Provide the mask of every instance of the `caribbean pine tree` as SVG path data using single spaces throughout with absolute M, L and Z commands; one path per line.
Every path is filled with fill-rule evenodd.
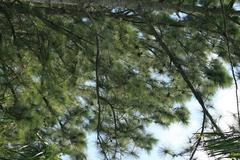
M 238 66 L 239 60 L 239 18 L 240 12 L 233 8 L 234 1 L 227 2 L 213 1 L 164 1 L 146 0 L 138 1 L 134 0 L 82 1 L 69 0 L 41 1 L 36 0 L 28 1 L 19 0 L 15 1 L 1 0 L 0 5 L 0 88 L 0 119 L 1 123 L 0 142 L 0 159 L 14 159 L 18 160 L 33 159 L 60 159 L 60 154 L 65 154 L 77 159 L 87 159 L 85 152 L 87 141 L 85 136 L 89 133 L 96 133 L 97 145 L 103 159 L 120 159 L 126 156 L 132 156 L 137 157 L 140 150 L 150 151 L 157 141 L 146 129 L 149 124 L 154 124 L 166 127 L 175 122 L 179 122 L 187 125 L 189 121 L 189 112 L 185 104 L 193 96 L 197 99 L 203 111 L 203 124 L 205 124 L 205 118 L 209 120 L 209 124 L 202 127 L 212 129 L 217 134 L 224 138 L 224 133 L 209 112 L 207 103 L 219 88 L 229 87 L 236 78 L 235 70 Z M 232 67 L 233 79 L 225 67 L 226 63 Z

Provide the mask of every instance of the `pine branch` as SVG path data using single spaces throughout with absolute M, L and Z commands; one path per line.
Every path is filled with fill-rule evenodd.
M 153 26 L 151 26 L 153 33 L 155 37 L 159 44 L 169 57 L 170 59 L 174 64 L 177 69 L 177 70 L 181 75 L 184 80 L 187 84 L 187 85 L 190 89 L 197 100 L 201 106 L 203 110 L 203 111 L 209 119 L 214 127 L 217 131 L 218 132 L 224 136 L 221 130 L 217 125 L 213 119 L 211 115 L 207 109 L 201 95 L 200 94 L 195 88 L 189 79 L 182 67 L 180 63 L 179 65 L 178 59 L 175 54 L 174 52 L 170 51 L 170 50 L 167 46 L 162 40 L 162 39 L 157 32 Z
M 119 143 L 118 145 L 117 135 L 118 137 L 117 132 L 117 120 L 115 110 L 113 104 L 112 104 L 105 98 L 101 96 L 100 98 L 106 102 L 110 107 L 111 108 L 114 122 L 114 129 L 115 139 L 114 137 L 115 141 L 115 145 L 113 159 L 116 159 L 117 150 Z
M 65 36 L 70 37 L 79 42 L 83 42 L 83 41 L 89 44 L 93 44 L 92 42 L 76 34 L 67 28 L 63 26 L 61 26 L 57 24 L 45 17 L 42 13 L 43 10 L 44 12 L 44 9 L 34 9 L 34 6 L 33 8 L 29 5 L 23 4 L 25 3 L 17 4 L 11 4 L 3 2 L 1 3 L 0 4 L 0 12 L 4 13 L 6 16 L 6 10 L 12 9 L 20 13 L 26 14 L 27 15 L 31 15 L 38 18 L 40 20 L 47 26 L 62 34 L 67 35 Z M 11 26 L 12 31 L 13 33 L 14 39 L 16 39 L 15 32 L 13 26 Z M 8 17 L 9 24 L 11 21 L 10 22 Z
M 32 14 L 32 15 L 37 17 L 45 24 L 50 28 L 51 28 L 67 36 L 67 37 L 71 37 L 79 42 L 83 41 L 90 44 L 94 44 L 92 42 L 74 33 L 70 30 L 66 28 L 56 24 L 48 19 L 46 18 L 38 12 L 37 13 L 33 13 L 36 11 L 33 11 L 29 13 Z
M 101 115 L 102 109 L 100 101 L 100 92 L 99 87 L 100 89 L 99 85 L 100 81 L 99 83 L 99 73 L 100 57 L 100 51 L 99 40 L 99 36 L 97 32 L 96 34 L 96 51 L 95 68 L 96 84 L 96 93 L 97 97 L 98 113 L 97 130 L 97 138 L 99 142 L 103 154 L 105 159 L 108 160 L 108 157 L 103 146 L 103 139 L 102 139 L 100 134 L 101 128 Z

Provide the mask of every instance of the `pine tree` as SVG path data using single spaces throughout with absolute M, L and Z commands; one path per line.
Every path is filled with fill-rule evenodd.
M 201 105 L 204 113 L 210 121 L 219 134 L 223 134 L 210 114 L 205 102 L 210 100 L 219 87 L 229 87 L 233 80 L 224 67 L 222 63 L 229 63 L 235 67 L 237 66 L 239 59 L 237 42 L 239 41 L 238 32 L 238 19 L 239 11 L 235 11 L 230 4 L 223 4 L 229 19 L 227 40 L 223 24 L 222 7 L 218 1 L 178 1 L 171 1 L 160 3 L 156 1 L 140 1 L 130 0 L 121 2 L 111 1 L 94 1 L 90 3 L 82 1 L 69 1 L 64 3 L 56 1 L 52 3 L 35 1 L 30 2 L 18 1 L 2 1 L 0 5 L 0 27 L 1 31 L 0 38 L 1 45 L 0 50 L 0 84 L 1 130 L 0 134 L 1 138 L 0 156 L 6 159 L 58 159 L 60 153 L 67 154 L 78 159 L 86 158 L 84 151 L 86 144 L 86 133 L 93 132 L 97 134 L 97 144 L 104 159 L 119 159 L 124 155 L 137 156 L 137 152 L 141 149 L 150 151 L 157 141 L 145 128 L 152 123 L 164 126 L 177 122 L 188 124 L 189 112 L 184 103 L 194 95 Z M 228 40 L 228 47 L 224 46 Z M 231 53 L 230 57 L 227 49 Z

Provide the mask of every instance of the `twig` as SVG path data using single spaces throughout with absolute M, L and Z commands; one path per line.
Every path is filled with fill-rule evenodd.
M 101 112 L 102 110 L 100 100 L 99 82 L 99 73 L 100 57 L 100 51 L 99 40 L 99 36 L 97 32 L 96 34 L 96 51 L 95 68 L 96 84 L 96 90 L 97 100 L 98 110 L 98 114 L 97 131 L 97 138 L 99 142 L 103 154 L 105 159 L 108 160 L 108 157 L 105 151 L 102 143 L 102 139 L 100 134 L 101 126 Z
M 114 129 L 115 139 L 114 137 L 115 141 L 115 147 L 114 152 L 113 159 L 116 159 L 117 150 L 118 146 L 117 133 L 117 120 L 116 115 L 113 104 L 110 103 L 106 98 L 102 97 L 99 97 L 106 102 L 110 107 L 111 108 L 114 122 Z
M 194 149 L 189 160 L 192 160 L 197 150 L 198 146 L 199 146 L 202 139 L 205 127 L 206 115 L 204 111 L 203 114 L 203 118 L 201 130 L 199 137 L 200 136 L 198 139 Z

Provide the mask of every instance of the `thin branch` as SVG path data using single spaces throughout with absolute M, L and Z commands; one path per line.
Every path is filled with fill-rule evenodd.
M 31 15 L 38 18 L 40 20 L 48 27 L 55 30 L 56 31 L 67 36 L 68 37 L 70 37 L 78 41 L 78 42 L 82 42 L 83 41 L 89 44 L 93 44 L 92 42 L 86 39 L 85 38 L 78 35 L 67 28 L 63 26 L 61 26 L 57 24 L 45 17 L 42 13 L 43 9 L 38 9 L 40 10 L 34 9 L 32 9 L 32 7 L 28 5 L 21 4 L 16 5 L 20 7 L 21 8 L 16 8 L 16 6 L 14 5 L 10 5 L 7 3 L 0 4 L 0 12 L 2 12 L 8 8 L 14 9 L 16 11 L 20 13 L 26 14 L 27 15 Z
M 57 116 L 57 115 L 55 111 L 50 104 L 48 100 L 45 96 L 42 95 L 42 98 L 48 110 L 50 111 L 51 115 L 55 116 L 56 118 Z
M 96 84 L 96 93 L 97 97 L 98 113 L 97 130 L 97 138 L 99 142 L 101 148 L 105 159 L 108 160 L 108 157 L 106 153 L 102 143 L 102 139 L 100 134 L 101 126 L 101 114 L 102 110 L 100 101 L 100 97 L 99 82 L 99 73 L 100 57 L 100 51 L 99 40 L 99 36 L 97 32 L 96 34 L 96 51 L 95 68 Z
M 223 25 L 224 29 L 224 37 L 226 41 L 227 49 L 228 58 L 230 63 L 232 76 L 234 81 L 235 86 L 235 90 L 236 102 L 237 110 L 238 124 L 240 128 L 240 117 L 239 102 L 238 90 L 238 86 L 236 76 L 233 65 L 232 55 L 231 55 L 230 51 L 229 38 L 227 28 L 226 20 L 226 16 L 222 0 L 220 0 L 222 12 L 224 27 Z
M 117 120 L 115 110 L 113 104 L 110 103 L 106 98 L 102 97 L 99 97 L 106 102 L 110 107 L 111 108 L 114 122 L 114 127 L 115 141 L 115 147 L 114 152 L 113 159 L 116 159 L 117 150 L 118 146 L 117 133 Z
M 197 150 L 198 146 L 199 146 L 203 136 L 205 127 L 206 115 L 204 111 L 203 113 L 203 118 L 201 130 L 200 134 L 194 149 L 189 160 L 192 160 Z
M 96 56 L 95 66 L 96 86 L 97 101 L 98 107 L 98 118 L 97 133 L 98 138 L 99 136 L 100 133 L 99 133 L 101 125 L 100 120 L 101 122 L 101 107 L 100 100 L 99 96 L 100 98 L 99 87 L 99 53 L 100 55 L 99 51 L 100 53 L 99 48 L 99 39 L 97 34 L 96 37 L 96 49 L 97 47 Z
M 38 13 L 34 13 L 33 11 L 29 13 L 32 14 L 34 16 L 35 16 L 41 20 L 44 24 L 50 28 L 54 29 L 54 30 L 59 32 L 67 36 L 68 37 L 70 36 L 78 41 L 85 41 L 86 43 L 93 44 L 92 42 L 74 33 L 70 30 L 64 27 L 57 24 L 56 24 L 50 20 L 46 18 L 39 13 L 37 12 Z

